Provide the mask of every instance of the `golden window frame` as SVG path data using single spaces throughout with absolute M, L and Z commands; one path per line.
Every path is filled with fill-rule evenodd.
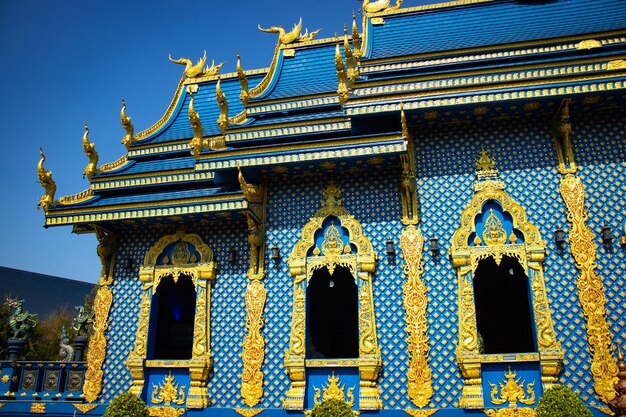
M 216 277 L 217 265 L 213 257 L 213 250 L 196 234 L 186 234 L 182 230 L 173 234 L 164 236 L 148 251 L 140 268 L 139 277 L 142 284 L 142 298 L 134 347 L 126 362 L 132 378 L 131 392 L 136 395 L 141 395 L 145 384 L 144 375 L 144 369 L 147 357 L 147 345 L 150 310 L 152 299 L 163 277 L 171 275 L 176 282 L 181 275 L 189 276 L 194 283 L 196 294 L 196 310 L 194 324 L 192 351 L 192 356 L 190 360 L 174 361 L 180 366 L 189 368 L 191 382 L 186 403 L 186 408 L 204 408 L 209 406 L 210 402 L 206 385 L 212 364 L 210 333 L 210 319 L 211 283 Z M 172 265 L 156 265 L 157 259 L 167 246 L 178 241 L 188 243 L 195 247 L 196 251 L 201 257 L 194 262 L 176 262 Z M 166 366 L 172 361 L 165 360 L 161 361 L 150 361 L 151 365 L 162 363 Z

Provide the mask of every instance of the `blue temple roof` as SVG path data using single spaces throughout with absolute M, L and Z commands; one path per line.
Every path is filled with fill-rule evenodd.
M 194 159 L 191 155 L 187 157 L 167 159 L 168 160 L 144 161 L 131 161 L 119 169 L 108 172 L 96 173 L 93 178 L 99 179 L 123 175 L 141 174 L 149 172 L 170 171 L 174 170 L 193 169 L 194 165 Z
M 626 2 L 622 0 L 562 0 L 545 2 L 503 0 L 443 8 L 416 8 L 410 13 L 383 15 L 384 25 L 372 25 L 372 19 L 367 19 L 367 48 L 365 57 L 369 59 L 379 59 L 484 46 L 489 45 L 528 41 L 609 31 L 623 29 L 626 23 Z M 406 42 L 413 38 L 416 42 Z

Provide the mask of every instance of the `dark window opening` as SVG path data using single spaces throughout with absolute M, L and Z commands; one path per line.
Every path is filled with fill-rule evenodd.
M 308 304 L 307 309 L 308 333 L 307 358 L 359 358 L 358 339 L 358 307 L 357 286 L 354 278 L 348 267 L 336 266 L 332 277 L 327 268 L 318 269 L 313 274 L 308 286 Z
M 196 296 L 195 287 L 191 278 L 182 274 L 175 284 L 171 275 L 163 278 L 154 296 L 157 302 L 152 301 L 156 307 L 156 321 L 152 321 L 156 326 L 154 352 L 154 359 L 191 359 L 192 353 L 194 319 L 195 315 Z
M 529 296 L 528 279 L 524 270 L 516 259 L 504 255 L 499 266 L 494 259 L 490 257 L 479 262 L 474 279 L 474 287 L 477 324 L 482 354 L 536 352 Z

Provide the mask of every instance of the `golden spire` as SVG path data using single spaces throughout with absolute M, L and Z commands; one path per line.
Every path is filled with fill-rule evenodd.
M 174 63 L 182 65 L 185 65 L 184 76 L 188 78 L 196 78 L 216 75 L 219 71 L 222 66 L 223 66 L 224 62 L 217 65 L 216 66 L 213 59 L 211 67 L 205 66 L 206 62 L 206 49 L 202 58 L 194 65 L 190 59 L 186 58 L 174 59 L 169 54 L 169 60 Z
M 244 71 L 241 66 L 241 59 L 239 54 L 237 50 L 237 67 L 236 65 L 238 78 L 241 86 L 241 92 L 239 98 L 243 105 L 246 106 L 249 99 L 250 98 L 248 86 L 248 81 Z
M 54 197 L 56 190 L 56 184 L 52 177 L 52 173 L 44 168 L 43 164 L 46 158 L 41 147 L 40 148 L 40 154 L 41 158 L 38 164 L 38 180 L 40 184 L 44 189 L 46 193 L 39 199 L 38 206 L 38 210 L 40 206 L 47 213 L 48 208 L 54 201 Z
M 348 81 L 344 63 L 340 53 L 339 44 L 337 43 L 336 45 L 335 60 L 338 79 L 338 88 L 337 92 L 339 97 L 340 102 L 342 105 L 346 103 L 348 99 L 349 95 Z
M 352 17 L 353 17 L 352 24 L 352 37 L 354 49 L 354 54 L 356 58 L 358 64 L 358 61 L 362 55 L 361 46 L 362 46 L 361 37 L 359 33 L 357 25 L 355 12 L 353 10 Z
M 344 25 L 344 52 L 346 59 L 346 63 L 348 68 L 347 75 L 348 80 L 350 87 L 354 87 L 355 82 L 359 75 L 359 71 L 356 60 L 350 47 L 347 31 L 346 25 Z
M 192 149 L 192 153 L 197 159 L 202 149 L 203 145 L 202 141 L 203 137 L 203 126 L 201 123 L 199 114 L 195 111 L 194 104 L 194 97 L 192 93 L 190 93 L 191 99 L 188 108 L 189 121 L 194 132 L 194 136 L 189 144 Z
M 123 137 L 122 142 L 125 146 L 127 150 L 130 149 L 130 146 L 134 140 L 134 127 L 129 116 L 127 116 L 125 111 L 126 109 L 126 105 L 124 100 L 122 97 L 122 108 L 120 114 L 122 127 L 126 130 L 126 135 Z
M 88 140 L 89 130 L 86 120 L 84 123 L 85 132 L 82 139 L 83 145 L 83 149 L 85 153 L 89 160 L 89 162 L 84 170 L 84 177 L 86 176 L 90 182 L 97 169 L 97 165 L 99 157 L 95 147 L 94 143 Z
M 224 135 L 228 126 L 228 105 L 226 97 L 221 88 L 221 77 L 218 77 L 218 81 L 216 85 L 216 97 L 220 110 L 220 114 L 217 120 L 218 125 L 222 133 Z

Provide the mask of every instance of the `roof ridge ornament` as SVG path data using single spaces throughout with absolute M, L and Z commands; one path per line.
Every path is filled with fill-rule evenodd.
M 87 139 L 90 132 L 86 120 L 84 123 L 85 132 L 82 139 L 83 145 L 83 149 L 85 153 L 89 160 L 89 162 L 84 170 L 83 178 L 86 176 L 90 182 L 97 169 L 97 165 L 99 157 L 97 151 L 96 151 L 94 142 L 91 142 Z
M 319 33 L 321 29 L 314 30 L 309 33 L 308 28 L 306 29 L 304 33 L 301 33 L 302 25 L 302 18 L 300 16 L 298 24 L 294 24 L 292 31 L 286 32 L 284 28 L 280 26 L 272 26 L 266 29 L 262 28 L 258 23 L 258 29 L 264 32 L 269 33 L 279 33 L 278 42 L 278 46 L 282 45 L 286 45 L 294 43 L 305 42 L 313 40 L 315 36 Z
M 173 59 L 169 53 L 169 60 L 174 63 L 182 65 L 185 65 L 184 76 L 189 79 L 211 76 L 217 75 L 224 62 L 216 65 L 213 59 L 211 66 L 205 66 L 206 62 L 206 51 L 205 49 L 203 57 L 199 59 L 197 63 L 194 66 L 193 63 L 190 59 L 186 58 Z
M 228 116 L 228 104 L 227 99 L 221 88 L 221 78 L 219 75 L 217 79 L 216 90 L 216 97 L 218 105 L 220 109 L 220 114 L 217 120 L 218 125 L 222 134 L 225 134 L 229 123 Z
M 355 12 L 353 10 L 352 15 L 352 38 L 354 50 L 354 54 L 357 60 L 357 64 L 358 64 L 362 55 L 362 39 L 357 27 L 356 16 Z
M 37 210 L 39 207 L 43 208 L 44 212 L 47 213 L 49 207 L 54 201 L 54 197 L 56 190 L 56 184 L 52 177 L 51 171 L 44 168 L 43 164 L 46 158 L 43 152 L 42 147 L 40 147 L 40 154 L 41 158 L 38 164 L 38 181 L 45 191 L 45 193 L 39 200 L 37 206 Z
M 364 12 L 368 14 L 378 13 L 384 11 L 388 9 L 395 10 L 400 8 L 404 0 L 397 0 L 395 6 L 390 6 L 390 0 L 379 0 L 372 2 L 368 0 L 364 0 L 362 7 Z
M 344 54 L 346 58 L 347 70 L 347 76 L 348 82 L 350 87 L 354 87 L 356 81 L 360 76 L 360 71 L 358 66 L 358 62 L 350 46 L 348 38 L 347 28 L 344 23 Z
M 120 114 L 122 127 L 125 129 L 126 133 L 122 139 L 122 145 L 123 143 L 128 151 L 132 143 L 135 139 L 134 134 L 134 127 L 131 121 L 131 117 L 127 116 L 125 111 L 126 109 L 126 104 L 124 99 L 122 97 L 122 108 Z
M 339 43 L 336 44 L 335 60 L 336 68 L 338 79 L 338 87 L 337 92 L 341 105 L 345 104 L 348 100 L 349 96 L 348 77 L 345 69 L 345 65 L 341 56 L 339 47 Z
M 204 134 L 203 130 L 203 126 L 201 122 L 200 117 L 194 107 L 194 95 L 190 92 L 191 99 L 188 108 L 188 115 L 191 126 L 194 132 L 194 136 L 189 145 L 192 149 L 191 153 L 197 158 L 202 150 L 203 146 L 203 138 Z
M 242 104 L 246 106 L 250 97 L 247 77 L 241 66 L 241 59 L 238 51 L 236 51 L 237 59 L 236 70 L 237 68 L 237 74 L 241 87 L 241 92 L 239 97 Z

